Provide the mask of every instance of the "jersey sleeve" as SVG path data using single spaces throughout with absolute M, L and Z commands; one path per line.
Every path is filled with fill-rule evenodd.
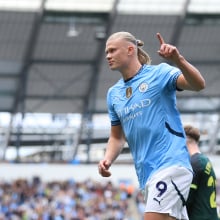
M 161 63 L 159 66 L 160 70 L 161 69 L 160 73 L 161 81 L 160 80 L 162 88 L 169 90 L 180 90 L 177 87 L 177 80 L 179 76 L 181 73 L 180 69 L 179 69 L 176 67 L 170 65 L 166 63 Z
M 114 98 L 112 94 L 112 89 L 111 87 L 108 91 L 107 96 L 107 102 L 108 112 L 112 127 L 113 126 L 119 125 L 121 124 L 118 116 L 116 112 L 115 111 L 113 103 L 113 98 Z

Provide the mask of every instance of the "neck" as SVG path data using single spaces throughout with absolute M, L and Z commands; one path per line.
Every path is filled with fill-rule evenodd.
M 142 66 L 140 63 L 136 63 L 138 64 L 130 66 L 129 67 L 125 69 L 120 71 L 123 77 L 124 81 L 126 81 L 133 77 L 138 73 Z
M 197 143 L 193 142 L 191 143 L 187 143 L 187 147 L 190 155 L 191 157 L 193 154 L 200 153 L 201 153 Z

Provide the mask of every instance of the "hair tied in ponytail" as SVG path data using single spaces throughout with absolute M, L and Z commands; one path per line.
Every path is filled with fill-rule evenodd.
M 137 47 L 142 47 L 144 45 L 143 41 L 142 41 L 138 39 L 137 38 L 136 43 Z

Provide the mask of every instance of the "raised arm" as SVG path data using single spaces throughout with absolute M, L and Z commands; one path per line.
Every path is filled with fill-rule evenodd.
M 108 177 L 111 175 L 111 171 L 110 173 L 109 169 L 111 165 L 118 156 L 120 153 L 125 143 L 125 140 L 123 131 L 120 125 L 116 126 L 112 126 L 110 136 L 107 145 L 105 154 L 104 159 L 99 162 L 98 168 L 100 175 L 102 175 L 104 177 Z
M 166 43 L 160 33 L 157 33 L 157 36 L 160 43 L 160 48 L 158 51 L 159 55 L 164 58 L 168 60 L 170 60 L 181 70 L 182 74 L 178 78 L 177 82 L 177 86 L 179 89 L 186 90 L 199 91 L 205 88 L 205 81 L 198 69 L 191 64 L 181 55 L 176 47 L 172 45 Z

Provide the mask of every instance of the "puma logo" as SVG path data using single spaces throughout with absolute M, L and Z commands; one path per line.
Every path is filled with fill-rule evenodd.
M 159 203 L 159 206 L 160 204 L 163 199 L 159 200 L 156 198 L 154 198 L 152 199 Z

